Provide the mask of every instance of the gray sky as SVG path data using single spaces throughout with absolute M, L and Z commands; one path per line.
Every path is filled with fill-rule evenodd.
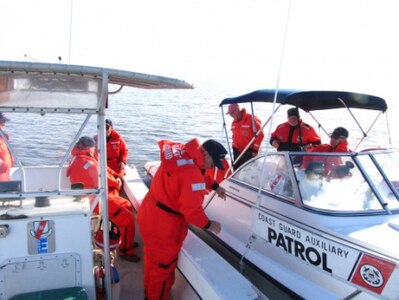
M 199 86 L 213 86 L 224 88 L 243 86 L 243 93 L 251 89 L 276 87 L 278 79 L 280 87 L 292 88 L 335 89 L 369 93 L 385 97 L 396 97 L 394 88 L 399 80 L 399 17 L 399 0 L 288 0 L 77 0 L 0 0 L 2 37 L 0 60 L 37 60 L 43 62 L 58 62 L 58 56 L 62 56 L 62 62 L 116 68 L 180 78 Z M 287 21 L 288 27 L 285 45 L 283 52 L 284 36 Z

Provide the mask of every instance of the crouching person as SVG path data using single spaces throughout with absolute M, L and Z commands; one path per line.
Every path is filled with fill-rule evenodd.
M 107 182 L 110 192 L 107 196 L 108 200 L 108 205 L 109 219 L 119 228 L 121 235 L 121 242 L 119 246 L 119 256 L 123 259 L 133 262 L 137 262 L 141 260 L 135 253 L 134 248 L 137 244 L 134 243 L 135 230 L 133 209 L 129 201 L 119 196 L 115 191 L 120 189 L 122 182 L 120 178 L 114 177 L 111 173 L 107 173 Z M 75 186 L 78 185 L 85 189 L 93 189 L 98 187 L 98 179 L 99 169 L 98 162 L 95 157 L 95 142 L 93 138 L 86 136 L 81 137 L 72 150 L 72 159 L 67 170 L 67 176 L 70 177 L 71 184 Z M 98 204 L 94 211 L 98 213 Z
M 178 255 L 188 231 L 188 224 L 192 224 L 203 229 L 219 233 L 221 229 L 220 223 L 213 220 L 209 220 L 202 206 L 204 198 L 207 192 L 204 175 L 206 169 L 216 167 L 223 169 L 222 160 L 227 152 L 225 148 L 216 141 L 200 143 L 196 138 L 185 144 L 164 140 L 159 141 L 161 164 L 151 183 L 150 189 L 146 195 L 138 211 L 138 221 L 144 244 L 144 280 L 145 298 L 151 300 L 155 299 L 164 300 L 169 299 L 170 291 L 175 279 L 174 273 L 177 263 Z

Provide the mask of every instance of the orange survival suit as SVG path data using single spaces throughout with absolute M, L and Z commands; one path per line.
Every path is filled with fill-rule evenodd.
M 341 157 L 335 156 L 330 157 L 322 156 L 304 156 L 303 158 L 302 167 L 307 169 L 312 161 L 320 161 L 324 163 L 324 176 L 328 176 L 333 169 L 338 166 L 342 164 Z M 329 152 L 333 153 L 342 152 L 351 152 L 348 147 L 349 145 L 346 139 L 341 142 L 334 148 L 329 144 L 321 144 L 316 146 L 312 148 L 311 152 Z M 335 174 L 331 174 L 330 176 L 335 177 L 341 177 Z
M 108 169 L 107 176 L 107 182 L 109 190 L 108 197 L 108 207 L 110 220 L 117 225 L 121 233 L 121 244 L 119 245 L 120 255 L 130 255 L 134 254 L 133 244 L 134 242 L 135 229 L 134 216 L 132 206 L 129 201 L 119 196 L 119 182 L 109 173 L 113 171 Z M 82 183 L 85 189 L 98 188 L 98 175 L 99 171 L 98 162 L 90 153 L 89 148 L 81 150 L 75 146 L 71 153 L 73 157 L 71 162 L 67 170 L 67 176 L 69 176 L 72 184 L 77 183 Z M 94 211 L 98 214 L 98 205 Z
M 255 134 L 261 127 L 261 122 L 259 118 L 248 113 L 244 107 L 241 111 L 242 116 L 239 121 L 233 120 L 231 127 L 232 135 L 232 144 L 234 161 L 238 160 L 237 159 L 247 146 L 255 135 Z M 255 137 L 254 141 L 251 145 L 242 156 L 239 161 L 235 162 L 234 168 L 237 169 L 238 168 L 247 161 L 255 156 L 258 152 L 260 148 L 264 135 L 263 131 L 260 131 L 259 135 Z M 254 124 L 255 126 L 255 131 L 254 128 Z
M 161 164 L 151 183 L 150 189 L 138 210 L 138 222 L 144 243 L 144 286 L 146 299 L 169 299 L 170 290 L 175 280 L 174 272 L 177 264 L 178 255 L 187 234 L 188 224 L 192 224 L 201 228 L 208 228 L 210 224 L 202 206 L 203 201 L 206 191 L 204 177 L 201 170 L 204 165 L 204 159 L 197 138 L 185 144 L 164 140 L 159 141 Z
M 10 176 L 9 172 L 11 167 L 13 166 L 14 162 L 13 158 L 5 142 L 1 136 L 0 138 L 0 181 L 8 181 L 10 180 Z M 8 139 L 8 135 L 6 134 L 5 134 L 7 139 Z
M 128 154 L 128 149 L 126 144 L 124 140 L 120 134 L 116 130 L 112 129 L 109 137 L 107 137 L 107 166 L 113 170 L 121 176 L 126 175 L 122 171 L 120 167 L 121 163 L 127 164 Z
M 208 191 L 215 190 L 219 187 L 219 183 L 229 176 L 231 176 L 232 172 L 233 171 L 229 170 L 230 166 L 227 160 L 223 158 L 222 162 L 223 166 L 223 170 L 220 170 L 216 167 L 212 168 L 214 169 L 209 169 L 205 170 L 205 175 L 204 173 L 205 179 L 206 187 Z
M 301 120 L 299 120 L 299 124 L 295 127 L 291 126 L 288 122 L 283 123 L 277 126 L 276 130 L 271 134 L 270 143 L 271 145 L 274 140 L 277 140 L 281 143 L 277 150 L 280 151 L 302 151 L 301 146 L 304 146 L 308 144 L 317 145 L 321 143 L 320 137 L 318 135 L 315 131 L 313 127 L 307 124 Z

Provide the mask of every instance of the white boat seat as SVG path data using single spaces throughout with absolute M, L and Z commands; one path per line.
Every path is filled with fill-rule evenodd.
M 55 166 L 42 166 L 38 167 L 34 166 L 24 167 L 25 179 L 24 186 L 25 184 L 25 192 L 37 192 L 50 191 L 67 190 L 71 190 L 71 183 L 69 177 L 66 176 L 67 167 L 65 165 L 61 171 L 61 176 L 59 176 L 59 168 Z M 14 168 L 10 173 L 11 177 L 11 181 L 18 181 L 22 182 L 22 176 L 21 172 L 18 168 Z M 46 178 L 46 181 L 41 179 Z M 60 179 L 60 185 L 58 184 Z

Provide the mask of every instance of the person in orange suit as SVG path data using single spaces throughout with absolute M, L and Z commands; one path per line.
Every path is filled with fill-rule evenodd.
M 14 163 L 14 161 L 12 155 L 7 146 L 7 145 L 2 136 L 0 136 L 0 181 L 9 181 L 10 179 L 10 170 Z M 5 124 L 5 123 L 10 120 L 5 116 L 3 112 L 0 112 L 0 127 L 2 131 Z M 3 131 L 5 137 L 8 141 L 9 137 L 8 134 Z
M 207 193 L 204 174 L 204 170 L 213 168 L 215 166 L 222 170 L 223 168 L 222 161 L 227 152 L 221 144 L 213 140 L 208 140 L 202 144 L 196 138 L 185 144 L 164 140 L 159 141 L 161 163 L 151 183 L 150 188 L 138 210 L 138 221 L 144 244 L 144 280 L 145 298 L 150 300 L 157 299 L 169 299 L 170 291 L 175 279 L 174 274 L 177 263 L 178 255 L 188 231 L 188 223 L 218 234 L 221 229 L 220 222 L 209 220 L 202 206 L 204 197 Z
M 127 163 L 128 157 L 128 152 L 129 154 L 128 148 L 121 134 L 114 129 L 113 123 L 110 119 L 106 119 L 105 123 L 106 129 L 107 162 L 107 166 L 117 173 L 122 179 L 125 175 L 126 171 L 125 172 L 125 167 Z
M 205 170 L 205 177 L 206 187 L 209 192 L 213 190 L 216 191 L 217 195 L 222 198 L 225 199 L 226 195 L 225 194 L 225 189 L 218 185 L 224 180 L 224 179 L 232 175 L 232 171 L 228 162 L 225 158 L 222 161 L 223 169 L 220 169 L 216 167 L 209 169 Z
M 279 151 L 303 151 L 305 147 L 318 145 L 322 142 L 319 136 L 316 132 L 313 127 L 303 122 L 299 115 L 299 112 L 297 108 L 291 108 L 287 110 L 287 122 L 281 124 L 277 126 L 276 130 L 271 134 L 270 144 Z
M 141 259 L 135 253 L 134 249 L 137 244 L 134 243 L 135 228 L 133 209 L 131 204 L 128 200 L 118 196 L 118 192 L 114 192 L 119 190 L 122 182 L 120 178 L 115 177 L 111 174 L 112 170 L 107 173 L 107 183 L 109 188 L 108 199 L 108 207 L 110 220 L 117 225 L 121 233 L 121 242 L 119 246 L 119 257 L 132 262 L 137 262 Z M 80 184 L 85 189 L 98 188 L 98 180 L 99 168 L 97 159 L 95 157 L 95 142 L 93 138 L 86 136 L 82 136 L 76 144 L 71 153 L 73 157 L 67 171 L 67 175 L 70 179 L 72 185 Z M 94 211 L 98 213 L 98 205 Z
M 342 165 L 342 161 L 341 157 L 335 156 L 328 157 L 324 156 L 304 156 L 303 158 L 302 167 L 308 171 L 312 171 L 312 162 L 321 162 L 324 168 L 323 175 L 325 176 L 329 176 L 333 178 L 339 178 L 343 176 L 343 174 L 347 175 L 347 171 L 343 172 L 340 170 L 345 170 L 345 168 L 338 168 Z M 343 127 L 335 128 L 330 137 L 330 144 L 321 144 L 307 149 L 307 152 L 327 152 L 334 153 L 347 152 L 351 152 L 347 139 L 348 139 L 349 134 L 348 130 Z
M 302 121 L 299 115 L 299 110 L 296 108 L 291 108 L 287 110 L 287 122 L 278 125 L 274 132 L 272 133 L 269 141 L 271 145 L 279 151 L 293 151 L 298 152 L 303 151 L 307 151 L 307 148 L 321 144 L 321 139 L 312 126 Z M 293 161 L 294 165 L 301 165 L 302 161 L 302 156 L 294 156 Z
M 250 114 L 246 112 L 245 108 L 241 109 L 237 103 L 233 103 L 229 105 L 227 114 L 231 116 L 233 119 L 231 126 L 232 136 L 232 142 L 234 162 L 233 166 L 235 170 L 239 168 L 244 163 L 257 155 L 261 146 L 264 136 L 263 131 L 258 132 L 261 128 L 261 122 L 259 118 Z M 243 153 L 245 149 L 250 142 L 251 144 L 249 147 L 238 161 L 236 161 L 239 156 Z

